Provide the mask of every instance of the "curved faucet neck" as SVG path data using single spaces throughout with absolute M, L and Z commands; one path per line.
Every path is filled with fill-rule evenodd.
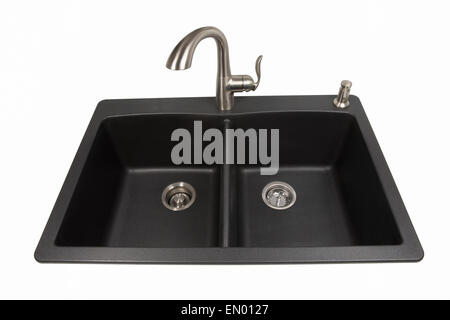
M 251 86 L 245 87 L 243 78 L 233 79 L 230 68 L 229 51 L 227 40 L 224 34 L 218 29 L 214 27 L 204 27 L 195 30 L 188 34 L 179 42 L 170 55 L 166 64 L 167 68 L 175 70 L 182 70 L 190 68 L 195 50 L 199 42 L 206 38 L 214 38 L 217 45 L 218 65 L 216 91 L 217 104 L 220 110 L 230 110 L 234 102 L 234 92 L 241 91 L 255 90 L 257 86 L 249 76 L 246 76 L 245 83 L 253 82 Z M 259 84 L 259 79 L 257 83 Z
M 219 73 L 221 69 L 223 74 L 229 76 L 231 75 L 229 57 L 229 52 L 227 40 L 224 34 L 218 29 L 214 27 L 203 27 L 193 31 L 187 35 L 179 42 L 170 55 L 167 61 L 166 65 L 169 69 L 182 70 L 190 68 L 195 50 L 199 42 L 206 38 L 212 38 L 217 42 L 218 62 Z

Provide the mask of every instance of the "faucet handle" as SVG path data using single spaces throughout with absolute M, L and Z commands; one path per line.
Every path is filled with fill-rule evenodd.
M 232 75 L 227 85 L 227 89 L 233 92 L 239 92 L 246 91 L 244 92 L 252 91 L 256 90 L 259 85 L 260 81 L 261 73 L 260 67 L 262 58 L 261 54 L 257 59 L 255 64 L 255 68 L 257 76 L 257 80 L 256 83 L 251 76 L 247 75 Z
M 261 54 L 257 59 L 255 65 L 255 69 L 257 76 L 257 81 L 255 82 L 255 86 L 253 90 L 256 90 L 259 85 L 261 76 L 261 68 L 260 70 L 261 62 L 263 57 Z

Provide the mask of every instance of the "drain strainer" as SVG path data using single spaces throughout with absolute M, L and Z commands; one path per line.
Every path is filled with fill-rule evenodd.
M 262 192 L 262 197 L 265 204 L 271 208 L 278 210 L 284 210 L 289 208 L 295 204 L 296 198 L 296 193 L 294 189 L 288 184 L 284 182 L 276 181 L 270 183 L 265 186 Z
M 196 196 L 195 189 L 189 183 L 183 182 L 176 182 L 171 184 L 165 188 L 162 194 L 162 202 L 165 207 L 171 210 L 175 211 L 179 211 L 184 210 L 188 208 L 192 205 L 195 200 Z

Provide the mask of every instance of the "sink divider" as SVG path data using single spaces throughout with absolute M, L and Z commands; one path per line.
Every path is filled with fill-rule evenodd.
M 230 228 L 232 208 L 231 200 L 232 192 L 232 178 L 231 169 L 232 165 L 228 164 L 227 165 L 225 160 L 221 166 L 220 173 L 220 200 L 219 243 L 219 247 L 228 247 L 231 245 L 230 240 Z M 224 137 L 224 161 L 226 158 L 226 145 L 227 147 L 225 131 L 233 126 L 230 119 L 224 119 L 223 124 L 222 132 Z

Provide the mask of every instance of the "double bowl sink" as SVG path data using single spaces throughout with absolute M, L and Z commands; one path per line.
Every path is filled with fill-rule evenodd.
M 333 96 L 273 96 L 269 97 L 237 97 L 234 110 L 226 112 L 217 111 L 214 98 L 190 98 L 123 100 L 106 100 L 99 103 L 80 146 L 35 253 L 36 260 L 42 262 L 186 263 L 279 263 L 417 261 L 422 259 L 423 251 L 359 99 L 351 95 L 349 107 L 341 110 L 333 107 Z M 203 130 L 215 128 L 223 132 L 227 129 L 279 129 L 279 169 L 276 175 L 261 175 L 260 164 L 173 164 L 170 153 L 176 142 L 170 140 L 172 132 L 179 128 L 193 129 L 194 121 L 202 121 Z M 264 187 L 275 181 L 286 183 L 295 190 L 296 202 L 286 210 L 275 210 L 263 201 Z M 187 209 L 176 211 L 169 209 L 162 193 L 167 186 L 179 181 L 190 184 L 195 191 L 195 199 Z

